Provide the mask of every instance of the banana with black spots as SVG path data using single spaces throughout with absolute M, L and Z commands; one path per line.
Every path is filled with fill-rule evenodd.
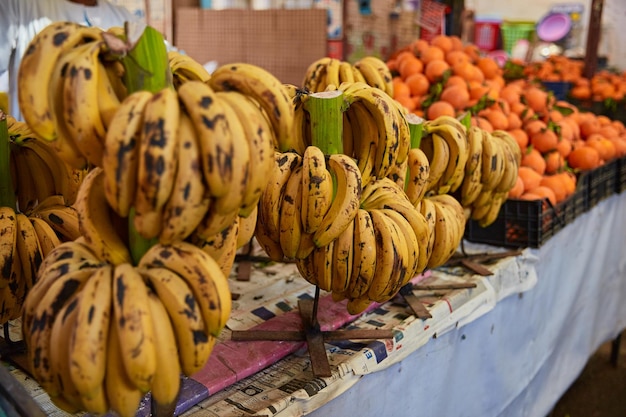
M 161 231 L 163 222 L 163 209 L 174 187 L 174 179 L 178 162 L 178 140 L 177 136 L 180 118 L 180 108 L 176 91 L 171 88 L 166 87 L 153 95 L 146 105 L 143 114 L 143 128 L 140 140 L 136 195 L 134 201 L 135 212 L 133 222 L 138 233 L 147 239 L 158 237 Z
M 325 156 L 321 149 L 312 145 L 307 147 L 302 158 L 302 165 L 301 204 L 300 215 L 303 233 L 314 233 L 318 228 L 331 205 L 333 193 L 333 184 L 332 177 L 326 166 Z

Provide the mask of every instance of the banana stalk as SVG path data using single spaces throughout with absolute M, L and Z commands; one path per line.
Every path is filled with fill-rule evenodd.
M 146 26 L 141 36 L 135 45 L 123 55 L 121 61 L 125 68 L 125 76 L 124 81 L 129 94 L 137 91 L 144 90 L 155 93 L 167 87 L 173 88 L 172 75 L 170 70 L 168 56 L 163 37 L 160 32 L 150 26 Z M 134 226 L 134 219 L 135 211 L 131 208 L 128 221 L 129 229 L 129 245 L 134 264 L 137 265 L 147 250 L 156 243 L 157 239 L 145 239 L 139 234 Z
M 16 208 L 16 201 L 10 169 L 10 141 L 6 116 L 6 114 L 0 109 L 0 207 L 7 207 Z
M 423 135 L 423 127 L 424 119 L 412 113 L 408 113 L 406 117 L 410 129 L 411 145 L 411 149 L 418 148 L 420 147 L 421 140 Z
M 316 146 L 322 150 L 326 155 L 343 153 L 343 112 L 345 109 L 345 105 L 343 97 L 343 92 L 339 90 L 310 94 L 305 103 L 305 109 L 309 113 L 311 122 L 311 137 L 312 145 Z

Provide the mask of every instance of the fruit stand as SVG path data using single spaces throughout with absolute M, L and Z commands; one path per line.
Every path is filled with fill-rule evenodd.
M 368 54 L 351 62 L 323 55 L 302 68 L 301 82 L 284 82 L 271 71 L 243 60 L 219 65 L 211 72 L 185 52 L 169 50 L 154 27 L 131 24 L 105 29 L 55 21 L 35 36 L 17 74 L 22 122 L 0 111 L 0 318 L 5 330 L 1 351 L 4 365 L 46 415 L 168 416 L 313 415 L 546 415 L 597 347 L 626 329 L 625 283 L 626 227 L 626 127 L 623 121 L 578 107 L 546 88 L 558 77 L 597 100 L 599 90 L 614 103 L 626 103 L 626 72 L 584 77 L 582 63 L 559 56 L 532 65 L 511 60 L 502 65 L 459 37 L 440 34 L 401 46 L 385 60 Z

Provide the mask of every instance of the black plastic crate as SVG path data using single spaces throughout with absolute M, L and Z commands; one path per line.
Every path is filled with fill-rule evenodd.
M 585 187 L 579 184 L 575 193 L 563 201 L 553 206 L 547 199 L 539 200 L 507 200 L 503 205 L 494 223 L 487 227 L 483 228 L 475 221 L 471 220 L 467 222 L 464 238 L 472 242 L 488 244 L 505 247 L 527 247 L 538 248 L 550 238 L 580 215 L 586 211 L 586 194 Z
M 616 186 L 616 193 L 620 193 L 626 190 L 626 156 L 617 160 Z
M 587 199 L 586 210 L 590 210 L 601 201 L 615 193 L 617 188 L 619 165 L 617 158 L 604 164 L 592 170 L 586 172 L 582 174 L 579 180 L 583 183 L 586 188 Z

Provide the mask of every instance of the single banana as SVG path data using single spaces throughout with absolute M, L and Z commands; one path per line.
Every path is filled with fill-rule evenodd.
M 425 248 L 427 262 L 424 268 L 428 268 L 428 261 L 429 261 L 433 251 L 436 235 L 435 224 L 436 226 L 436 213 L 434 203 L 427 198 L 424 198 L 420 203 L 418 208 L 422 217 L 424 217 L 427 227 L 426 244 Z
M 236 245 L 237 250 L 242 247 L 251 242 L 254 236 L 258 214 L 258 204 L 247 217 L 238 216 L 239 228 L 239 233 L 237 234 Z
M 178 90 L 179 98 L 191 119 L 196 130 L 202 154 L 202 169 L 210 196 L 218 198 L 227 194 L 232 181 L 233 170 L 241 167 L 233 167 L 228 157 L 232 155 L 234 144 L 224 111 L 224 101 L 218 100 L 215 91 L 207 84 L 196 81 L 190 81 L 180 86 Z
M 435 268 L 444 264 L 455 252 L 458 246 L 457 241 L 458 232 L 457 227 L 458 223 L 450 211 L 445 208 L 442 203 L 431 198 L 427 197 L 434 205 L 436 215 L 435 224 L 435 240 L 432 252 L 428 264 L 428 268 Z
M 22 213 L 16 213 L 16 221 L 15 226 L 17 227 L 16 236 L 16 252 L 14 256 L 18 255 L 14 261 L 18 258 L 21 263 L 21 275 L 27 290 L 30 290 L 36 281 L 38 268 L 41 264 L 43 259 L 43 255 L 35 229 L 27 216 Z
M 71 138 L 81 152 L 92 166 L 102 166 L 102 152 L 106 130 L 100 114 L 98 103 L 98 96 L 102 94 L 99 90 L 98 78 L 107 76 L 101 72 L 98 57 L 105 47 L 104 41 L 92 41 L 76 47 L 77 56 L 71 61 L 65 71 L 63 79 L 63 99 L 64 103 L 63 112 L 64 123 Z
M 503 153 L 504 165 L 502 178 L 499 183 L 495 186 L 494 191 L 497 193 L 506 191 L 507 195 L 509 191 L 516 183 L 518 175 L 518 169 L 519 165 L 517 161 L 517 157 L 515 151 L 511 147 L 507 141 L 498 135 L 492 135 L 493 139 L 500 142 L 499 145 Z
M 404 216 L 404 215 L 392 209 L 383 208 L 381 211 L 395 224 L 399 234 L 401 234 L 405 242 L 407 257 L 405 262 L 407 271 L 402 280 L 399 281 L 398 288 L 394 292 L 396 292 L 418 273 L 420 257 L 420 250 L 421 250 L 418 239 L 414 231 L 413 227 Z
M 326 213 L 313 237 L 316 246 L 320 247 L 328 245 L 332 240 L 336 239 L 342 231 L 351 224 L 358 211 L 362 189 L 360 172 L 355 162 L 349 156 L 342 154 L 333 154 L 328 157 L 327 166 L 333 176 L 336 187 L 335 195 L 330 207 Z
M 334 294 L 338 294 L 344 297 L 350 283 L 352 275 L 354 259 L 354 225 L 350 224 L 333 242 L 332 266 L 331 283 L 331 289 Z
M 22 212 L 29 212 L 37 205 L 38 199 L 37 184 L 35 178 L 31 173 L 27 156 L 24 152 L 16 152 L 12 154 L 11 158 L 17 170 L 16 174 L 16 187 L 14 188 L 16 200 L 16 207 Z M 25 175 L 20 175 L 20 172 L 25 172 Z
M 303 172 L 302 167 L 297 167 L 290 176 L 285 188 L 280 205 L 279 230 L 279 240 L 283 254 L 289 259 L 294 259 L 298 250 L 303 229 L 300 213 L 301 213 L 302 201 L 303 197 L 302 192 Z
M 265 186 L 267 177 L 272 168 L 274 151 L 272 129 L 261 108 L 248 97 L 238 92 L 218 92 L 218 97 L 228 103 L 235 112 L 244 129 L 249 148 L 249 160 L 246 172 L 245 187 L 239 214 L 245 218 L 255 209 Z
M 407 161 L 407 169 L 404 189 L 409 199 L 414 206 L 421 201 L 426 193 L 429 175 L 430 175 L 430 163 L 424 151 L 419 148 L 414 148 L 409 150 Z
M 122 217 L 128 217 L 131 207 L 134 203 L 137 187 L 139 152 L 140 139 L 143 128 L 143 113 L 146 105 L 152 96 L 150 92 L 142 90 L 133 93 L 124 99 L 109 126 L 105 139 L 102 161 L 104 169 L 104 186 L 106 199 L 113 210 Z
M 17 194 L 19 207 L 24 207 L 23 212 L 28 212 L 34 205 L 30 207 L 24 206 L 19 202 L 21 195 L 19 185 L 21 181 L 27 177 L 31 177 L 27 180 L 32 184 L 32 188 L 35 196 L 35 200 L 34 204 L 38 204 L 49 196 L 57 194 L 54 174 L 44 161 L 34 152 L 30 149 L 22 147 L 16 149 L 12 147 L 11 153 L 14 157 L 19 151 L 21 157 L 16 162 L 18 165 L 22 161 L 22 165 L 18 167 L 18 183 Z
M 266 223 L 261 220 L 261 210 L 259 207 L 259 214 L 257 217 L 257 221 L 255 226 L 254 237 L 256 241 L 270 259 L 276 262 L 282 262 L 284 259 L 284 255 L 281 248 L 279 236 L 271 235 Z M 298 255 L 297 259 L 301 259 L 306 257 L 306 255 L 302 257 Z
M 54 230 L 49 224 L 42 219 L 38 217 L 29 217 L 29 220 L 33 226 L 35 232 L 41 249 L 42 257 L 44 260 L 55 247 L 60 245 L 61 242 Z
M 172 192 L 163 209 L 163 224 L 159 239 L 160 243 L 170 243 L 187 238 L 201 222 L 209 208 L 211 201 L 206 195 L 206 187 L 202 177 L 200 145 L 190 118 L 183 112 L 181 116 L 177 135 L 178 155 L 178 166 L 176 170 Z
M 160 234 L 163 222 L 163 209 L 174 187 L 174 177 L 177 169 L 178 159 L 178 140 L 177 135 L 180 117 L 180 110 L 177 92 L 171 88 L 166 87 L 153 95 L 146 105 L 143 114 L 143 128 L 140 140 L 136 195 L 134 200 L 135 212 L 133 223 L 138 233 L 147 239 L 154 238 Z
M 191 80 L 203 82 L 207 82 L 210 78 L 210 74 L 203 65 L 192 58 L 188 55 L 175 50 L 170 50 L 168 53 L 168 57 L 169 65 L 173 78 L 174 85 L 177 86 L 187 81 Z
M 286 87 L 270 72 L 254 64 L 242 63 L 234 63 L 220 66 L 212 74 L 209 83 L 214 90 L 222 91 L 236 90 L 255 99 L 267 113 L 277 139 L 280 151 L 287 151 L 293 149 L 297 149 L 297 145 L 294 141 L 293 127 L 294 113 L 294 108 L 288 95 Z
M 229 133 L 232 140 L 231 147 L 227 149 L 223 149 L 225 159 L 228 163 L 230 174 L 228 190 L 224 195 L 215 198 L 213 205 L 216 212 L 223 215 L 234 212 L 238 214 L 243 205 L 243 199 L 247 188 L 248 172 L 250 169 L 250 147 L 246 135 L 246 131 L 242 122 L 233 107 L 227 102 L 216 95 L 217 99 L 223 102 L 222 108 L 224 116 L 227 122 Z
M 153 331 L 156 341 L 156 355 L 159 365 L 156 370 L 151 388 L 152 404 L 152 411 L 156 416 L 163 412 L 173 416 L 181 386 L 181 367 L 174 329 L 169 317 L 166 309 L 161 301 L 155 294 L 151 292 L 148 297 L 149 312 L 153 319 L 154 328 Z
M 423 136 L 420 144 L 420 148 L 426 155 L 429 161 L 429 175 L 426 188 L 426 192 L 437 190 L 439 182 L 443 176 L 446 169 L 450 161 L 450 150 L 447 142 L 436 133 Z
M 18 226 L 16 213 L 12 208 L 4 206 L 0 206 L 0 288 L 4 287 L 11 279 L 12 269 L 12 265 L 19 263 L 19 261 L 16 249 L 18 234 Z
M 500 181 L 504 173 L 504 162 L 503 151 L 498 141 L 487 131 L 483 130 L 482 132 L 483 136 L 482 172 L 481 182 L 483 185 L 483 191 L 493 190 Z
M 494 192 L 491 200 L 488 206 L 488 210 L 481 217 L 477 219 L 478 225 L 481 227 L 487 227 L 493 223 L 497 218 L 500 212 L 500 210 L 505 201 L 506 201 L 508 192 Z
M 107 355 L 107 345 L 112 313 L 113 265 L 105 264 L 96 270 L 83 286 L 76 308 L 76 316 L 72 331 L 64 342 L 67 347 L 69 358 L 68 370 L 71 381 L 86 404 L 88 402 L 95 406 L 106 406 L 102 401 Z M 96 410 L 92 409 L 86 411 L 102 414 L 106 412 L 108 408 Z
M 366 296 L 374 276 L 376 264 L 376 239 L 372 221 L 369 213 L 363 209 L 359 209 L 353 225 L 354 230 L 353 233 L 354 246 L 353 261 L 351 275 L 346 292 L 347 296 L 351 299 L 356 299 Z
M 117 80 L 111 81 L 110 77 L 105 64 L 100 59 L 97 63 L 97 67 L 96 71 L 98 75 L 98 89 L 97 102 L 98 109 L 105 131 L 108 131 L 112 120 L 121 102 L 116 92 L 116 88 L 113 83 Z M 102 140 L 103 145 L 106 135 Z
M 86 241 L 90 245 L 100 258 L 114 265 L 132 262 L 130 252 L 124 240 L 118 233 L 113 221 L 114 213 L 110 210 L 105 196 L 104 185 L 104 170 L 100 168 L 94 168 L 86 176 L 80 189 L 75 206 L 77 211 L 82 233 Z
M 449 161 L 445 170 L 439 183 L 439 193 L 443 194 L 456 191 L 461 182 L 465 172 L 466 163 L 469 156 L 469 146 L 465 127 L 453 117 L 445 116 L 441 116 L 434 120 L 424 122 L 424 131 L 428 134 L 434 135 L 437 134 L 447 142 L 450 154 Z
M 80 394 L 72 380 L 69 371 L 72 358 L 70 357 L 69 346 L 67 342 L 70 338 L 76 322 L 77 312 L 76 307 L 80 298 L 80 293 L 76 293 L 71 297 L 67 299 L 65 303 L 60 309 L 53 320 L 50 326 L 49 351 L 49 360 L 50 372 L 52 376 L 52 383 L 56 385 L 56 395 L 50 395 L 50 399 L 60 408 L 69 413 L 74 414 L 84 409 Z
M 234 262 L 237 240 L 239 233 L 239 219 L 237 216 L 233 221 L 226 229 L 211 236 L 203 238 L 195 234 L 190 236 L 189 242 L 194 244 L 212 257 L 218 264 L 222 272 L 225 276 L 229 276 Z
M 216 261 L 198 247 L 185 242 L 178 242 L 171 245 L 164 245 L 158 244 L 151 247 L 141 259 L 139 266 L 160 266 L 165 267 L 175 272 L 185 279 L 192 289 L 199 306 L 209 334 L 216 337 L 221 333 L 230 315 L 232 304 L 231 295 L 227 278 L 221 271 Z
M 141 390 L 136 387 L 134 383 L 129 377 L 124 363 L 124 359 L 122 351 L 124 343 L 126 343 L 118 333 L 118 327 L 112 319 L 107 344 L 107 355 L 105 378 L 105 389 L 110 408 L 121 417 L 135 417 L 141 401 L 144 395 Z
M 54 205 L 56 206 L 44 207 L 37 206 L 31 213 L 31 217 L 40 217 L 53 228 L 62 241 L 67 241 L 75 240 L 82 235 L 82 229 L 80 228 L 78 210 L 73 206 L 69 206 L 65 204 Z
M 339 80 L 338 87 L 341 83 L 346 82 L 350 83 L 355 82 L 355 77 L 353 69 L 352 64 L 346 61 L 341 61 L 339 65 Z
M 480 128 L 476 126 L 472 126 L 468 131 L 469 155 L 465 168 L 465 174 L 461 186 L 461 204 L 465 207 L 469 207 L 477 197 L 482 187 L 481 183 L 482 173 L 482 132 Z
M 177 358 L 180 362 L 182 372 L 189 377 L 202 369 L 208 360 L 216 341 L 215 337 L 209 334 L 197 299 L 188 283 L 180 276 L 174 272 L 164 267 L 142 267 L 138 270 L 151 286 L 167 311 L 168 316 L 168 322 L 171 321 L 179 354 Z M 157 326 L 161 325 L 162 321 L 156 320 Z
M 115 266 L 113 274 L 113 290 L 112 295 L 113 303 L 113 313 L 112 320 L 114 329 L 120 340 L 121 358 L 126 373 L 133 386 L 145 393 L 150 390 L 157 366 L 156 351 L 156 339 L 153 322 L 148 303 L 148 289 L 139 271 L 130 263 L 120 263 Z
M 42 88 L 42 82 L 44 86 L 51 80 L 51 76 L 58 59 L 69 50 L 86 41 L 98 39 L 100 35 L 101 29 L 88 27 L 70 22 L 56 22 L 47 26 L 32 39 L 21 61 L 18 73 L 18 101 L 23 118 L 38 136 L 49 141 L 55 140 L 57 131 L 51 115 L 48 88 Z
M 398 274 L 401 270 L 402 266 L 402 261 L 400 256 L 398 236 L 396 231 L 389 222 L 386 216 L 378 209 L 371 209 L 369 211 L 376 238 L 376 265 L 374 275 L 367 294 L 368 298 L 374 301 L 387 301 L 388 294 L 390 293 L 397 283 Z
M 353 152 L 347 153 L 344 148 L 344 153 L 355 158 L 362 176 L 362 182 L 364 186 L 379 175 L 375 170 L 377 148 L 383 145 L 379 129 L 373 117 L 363 103 L 358 102 L 354 102 L 344 113 L 348 120 L 352 129 L 352 139 L 351 137 Z
M 331 205 L 333 193 L 333 183 L 331 174 L 326 168 L 325 156 L 320 148 L 311 145 L 307 147 L 302 158 L 301 208 L 300 213 L 302 228 L 305 233 L 314 233 L 318 228 Z
M 504 130 L 495 130 L 491 133 L 493 137 L 499 138 L 505 142 L 513 153 L 518 166 L 521 166 L 522 154 L 521 147 L 520 149 L 519 145 L 510 133 Z

